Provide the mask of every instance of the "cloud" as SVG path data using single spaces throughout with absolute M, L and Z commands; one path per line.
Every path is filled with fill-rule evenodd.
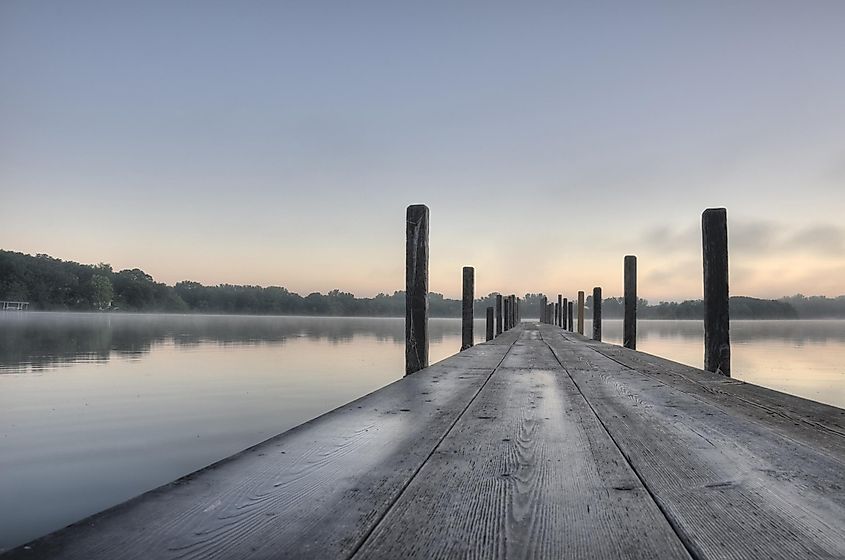
M 845 254 L 845 228 L 829 224 L 820 224 L 802 227 L 797 227 L 783 223 L 767 221 L 730 221 L 729 226 L 729 243 L 732 251 L 759 256 L 767 256 L 782 253 L 811 252 L 838 257 Z M 642 234 L 640 242 L 646 249 L 663 254 L 688 253 L 692 250 L 700 251 L 701 243 L 701 235 L 699 227 L 674 228 L 663 226 L 648 230 Z
M 649 249 L 660 252 L 686 252 L 692 249 L 699 248 L 701 243 L 700 233 L 697 227 L 690 227 L 679 229 L 674 229 L 667 226 L 662 226 L 646 231 L 641 240 L 644 245 Z
M 837 256 L 845 254 L 845 229 L 830 225 L 817 225 L 800 229 L 789 236 L 784 243 L 785 247 L 799 250 L 810 251 Z

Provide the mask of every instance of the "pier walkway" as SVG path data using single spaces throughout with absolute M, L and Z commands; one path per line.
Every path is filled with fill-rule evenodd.
M 594 342 L 551 325 L 527 323 L 513 329 L 226 460 L 9 553 L 10 558 L 138 559 L 273 558 L 556 558 L 635 559 L 845 558 L 845 411 L 608 344 Z

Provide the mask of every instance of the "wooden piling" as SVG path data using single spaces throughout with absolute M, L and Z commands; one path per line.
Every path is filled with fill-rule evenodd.
M 473 313 L 474 295 L 474 267 L 464 266 L 462 273 L 462 341 L 461 351 L 465 350 L 473 346 L 474 338 L 473 327 L 474 311 Z
M 496 294 L 496 336 L 502 335 L 503 331 L 503 296 L 500 294 Z
M 506 331 L 510 330 L 509 318 L 510 314 L 510 304 L 511 302 L 509 297 L 504 297 L 504 330 Z
M 727 211 L 723 208 L 706 209 L 702 216 L 703 261 L 704 285 L 704 310 L 705 350 L 704 369 L 730 377 L 731 372 L 730 339 L 729 332 L 730 323 L 729 314 L 729 288 Z
M 555 326 L 563 326 L 563 295 L 558 293 L 557 298 L 557 317 L 555 317 Z
M 623 332 L 623 347 L 635 350 L 637 345 L 637 303 L 638 299 L 637 290 L 637 256 L 629 255 L 624 258 L 624 309 Z
M 570 301 L 568 304 L 568 328 L 569 332 L 572 332 L 574 328 L 574 302 Z
M 561 310 L 562 310 L 561 316 L 562 323 L 561 327 L 564 329 L 568 329 L 568 298 L 563 298 L 562 302 L 562 306 Z
M 553 306 L 553 325 L 557 326 L 559 320 L 560 308 L 558 303 L 554 301 Z
M 577 326 L 577 330 L 578 334 L 583 335 L 584 333 L 584 325 L 585 303 L 585 294 L 583 290 L 578 292 Z
M 510 302 L 509 317 L 509 323 L 511 330 L 515 325 L 515 298 L 512 294 L 509 297 Z
M 602 289 L 599 287 L 594 287 L 592 301 L 593 321 L 592 325 L 593 329 L 593 340 L 600 341 L 602 340 Z
M 412 205 L 407 207 L 406 222 L 406 319 L 405 323 L 406 341 L 406 375 L 410 374 L 425 368 L 429 365 L 428 323 L 429 309 L 428 284 L 429 276 L 429 208 L 424 205 Z
M 490 306 L 486 308 L 486 341 L 491 341 L 494 337 L 494 307 Z

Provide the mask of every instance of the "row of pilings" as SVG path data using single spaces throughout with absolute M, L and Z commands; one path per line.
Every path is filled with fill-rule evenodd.
M 729 302 L 727 212 L 722 208 L 704 210 L 702 221 L 704 297 L 705 369 L 730 376 Z M 424 205 L 412 205 L 407 208 L 406 231 L 406 375 L 428 367 L 428 326 L 429 312 L 428 295 L 429 273 L 429 208 Z M 558 293 L 557 301 L 549 302 L 547 296 L 542 296 L 539 311 L 540 322 L 556 326 L 562 329 L 584 335 L 585 313 L 585 291 L 578 291 L 576 300 L 569 300 Z M 633 350 L 637 349 L 637 256 L 629 255 L 624 258 L 624 293 L 623 346 Z M 489 341 L 516 326 L 521 320 L 521 300 L 514 294 L 505 296 L 497 294 L 495 307 L 486 307 L 486 340 Z M 474 267 L 463 267 L 462 286 L 462 351 L 472 347 L 474 342 L 473 321 L 474 288 L 475 274 Z M 602 287 L 594 287 L 592 297 L 592 339 L 602 341 Z

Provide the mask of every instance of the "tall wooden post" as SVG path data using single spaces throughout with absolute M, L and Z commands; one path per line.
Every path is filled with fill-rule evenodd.
M 728 376 L 731 375 L 729 300 L 728 246 L 727 211 L 723 208 L 705 210 L 702 217 L 704 290 L 705 370 Z
M 501 294 L 496 294 L 496 336 L 502 335 L 503 331 L 503 298 Z
M 593 291 L 593 296 L 592 300 L 593 308 L 593 340 L 600 341 L 602 340 L 602 289 L 599 287 L 595 287 Z
M 583 335 L 584 333 L 584 325 L 585 303 L 585 293 L 582 291 L 578 291 L 578 306 L 577 311 L 578 315 L 577 320 L 577 333 Z
M 517 323 L 517 299 L 514 293 L 511 296 L 511 328 L 515 327 Z
M 494 307 L 490 306 L 486 308 L 486 341 L 491 341 L 494 337 Z
M 429 311 L 428 283 L 429 261 L 429 208 L 424 205 L 412 205 L 407 208 L 406 223 L 406 322 L 406 375 L 428 367 L 429 355 L 428 321 Z
M 556 327 L 558 322 L 560 310 L 559 305 L 557 302 L 553 302 L 553 323 Z
M 623 347 L 636 350 L 637 342 L 637 303 L 638 299 L 637 290 L 637 256 L 627 255 L 624 260 L 624 310 L 623 333 Z
M 569 332 L 572 332 L 574 328 L 574 302 L 570 301 L 568 304 L 568 321 L 569 325 L 568 328 Z
M 462 342 L 461 351 L 465 350 L 473 346 L 474 339 L 473 326 L 474 312 L 473 308 L 474 300 L 474 267 L 463 267 L 462 276 Z

